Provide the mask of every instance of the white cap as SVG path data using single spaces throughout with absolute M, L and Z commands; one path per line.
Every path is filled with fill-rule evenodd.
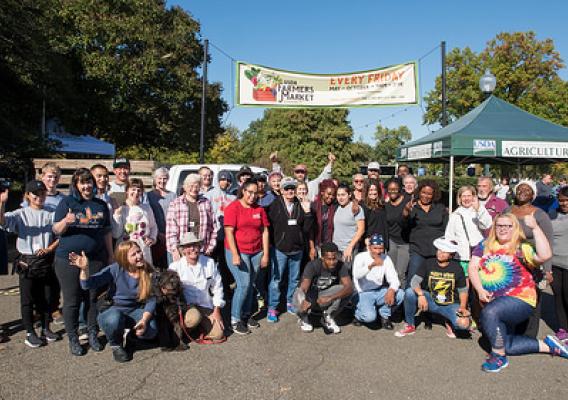
M 535 182 L 531 181 L 532 180 L 522 179 L 524 180 L 520 180 L 515 187 L 515 192 L 519 186 L 524 184 L 525 185 L 529 186 L 532 189 L 533 193 L 533 201 L 536 199 L 537 195 L 537 188 Z
M 458 251 L 458 247 L 456 242 L 450 240 L 445 238 L 446 237 L 441 237 L 439 238 L 434 240 L 433 245 L 438 249 L 444 252 L 449 253 L 455 253 Z
M 372 161 L 374 162 L 370 162 L 367 167 L 367 170 L 380 170 L 380 164 L 378 162 Z

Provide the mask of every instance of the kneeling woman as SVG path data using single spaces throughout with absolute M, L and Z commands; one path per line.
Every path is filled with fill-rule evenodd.
M 533 312 L 537 299 L 536 287 L 532 274 L 532 270 L 552 257 L 551 249 L 548 241 L 532 214 L 524 217 L 525 225 L 532 230 L 536 246 L 536 253 L 532 246 L 524 241 L 525 237 L 517 218 L 511 212 L 498 215 L 487 239 L 473 250 L 469 268 L 470 281 L 477 292 L 481 302 L 485 304 L 481 314 L 481 329 L 489 341 L 492 349 L 490 354 L 481 369 L 486 372 L 498 372 L 508 365 L 507 355 L 516 355 L 534 353 L 548 353 L 568 358 L 568 350 L 562 342 L 553 336 L 548 336 L 542 341 L 525 336 L 515 334 L 515 327 L 528 319 Z
M 113 356 L 116 362 L 131 361 L 132 355 L 123 345 L 124 329 L 132 329 L 126 339 L 128 345 L 130 333 L 141 339 L 153 339 L 157 333 L 156 322 L 152 319 L 157 300 L 151 295 L 152 281 L 152 269 L 144 259 L 142 251 L 134 241 L 126 241 L 119 244 L 115 252 L 116 262 L 106 267 L 96 274 L 89 276 L 88 267 L 89 261 L 83 252 L 82 256 L 71 252 L 69 256 L 71 264 L 81 269 L 79 278 L 83 289 L 94 289 L 110 285 L 110 291 L 112 295 L 112 306 L 98 315 L 98 323 L 104 332 L 113 351 Z M 131 337 L 130 343 L 135 338 Z

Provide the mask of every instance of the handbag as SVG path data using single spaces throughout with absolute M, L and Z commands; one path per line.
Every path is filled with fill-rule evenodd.
M 13 271 L 30 279 L 39 279 L 47 277 L 53 267 L 53 253 L 41 256 L 35 255 L 28 255 L 19 253 L 13 263 Z

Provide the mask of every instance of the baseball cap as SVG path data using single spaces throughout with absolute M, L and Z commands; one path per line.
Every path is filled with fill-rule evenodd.
M 292 188 L 296 188 L 297 186 L 297 182 L 294 178 L 288 177 L 286 177 L 282 179 L 281 184 L 282 189 Z
M 36 193 L 42 191 L 47 191 L 47 189 L 45 185 L 42 181 L 38 180 L 32 180 L 27 183 L 25 187 L 25 192 L 30 192 L 34 194 L 38 194 Z
M 240 168 L 236 176 L 237 180 L 239 180 L 241 176 L 246 175 L 250 176 L 252 179 L 253 173 L 250 167 L 245 165 Z
M 117 168 L 121 166 L 128 166 L 126 167 L 130 168 L 130 162 L 127 158 L 123 157 L 119 158 L 116 158 L 113 163 L 113 168 Z
M 377 162 L 370 162 L 367 167 L 367 170 L 380 170 L 380 164 Z
M 384 240 L 382 235 L 375 233 L 376 234 L 372 234 L 369 238 L 369 245 L 379 245 L 384 246 Z
M 455 253 L 459 250 L 458 249 L 457 243 L 444 237 L 440 237 L 440 238 L 434 240 L 433 245 L 438 249 L 444 252 L 449 253 Z
M 186 232 L 184 233 L 183 233 L 180 239 L 179 246 L 183 246 L 185 245 L 201 243 L 203 241 L 198 237 L 196 236 L 194 232 Z
M 225 170 L 221 170 L 218 175 L 218 181 L 225 180 L 232 182 L 233 180 L 232 174 L 229 171 Z

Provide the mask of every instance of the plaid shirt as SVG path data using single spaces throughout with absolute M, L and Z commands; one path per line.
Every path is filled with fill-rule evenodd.
M 177 249 L 182 234 L 189 231 L 189 206 L 186 198 L 183 194 L 170 203 L 166 218 L 166 244 L 168 251 L 172 252 Z M 201 195 L 199 195 L 197 201 L 200 216 L 199 231 L 199 236 L 203 241 L 200 251 L 208 255 L 212 253 L 217 241 L 217 233 L 214 226 L 215 220 L 210 201 Z

